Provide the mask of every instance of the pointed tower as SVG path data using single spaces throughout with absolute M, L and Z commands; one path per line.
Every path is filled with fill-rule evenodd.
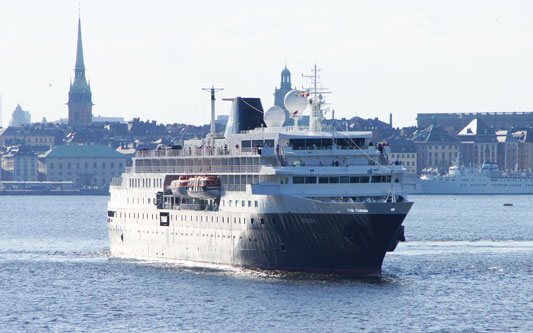
M 67 105 L 68 105 L 68 124 L 74 127 L 87 125 L 92 122 L 92 94 L 90 88 L 90 84 L 88 84 L 85 75 L 85 67 L 84 62 L 81 29 L 81 18 L 79 18 L 78 25 L 78 34 L 77 47 L 74 82 L 70 84 L 69 97 Z
M 274 105 L 278 106 L 284 109 L 285 109 L 284 100 L 285 95 L 291 90 L 292 90 L 291 83 L 291 74 L 286 65 L 285 64 L 285 68 L 282 70 L 281 74 L 281 78 L 280 89 L 276 88 L 274 93 L 275 99 Z

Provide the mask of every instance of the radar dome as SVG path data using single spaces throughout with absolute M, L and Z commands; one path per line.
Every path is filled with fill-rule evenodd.
M 290 90 L 286 95 L 284 99 L 284 103 L 286 108 L 289 112 L 291 116 L 301 116 L 308 104 L 308 99 L 306 98 L 310 95 L 306 92 L 298 90 Z
M 285 121 L 286 120 L 286 116 L 285 112 L 281 107 L 277 106 L 272 106 L 265 112 L 263 117 L 267 127 L 281 127 Z

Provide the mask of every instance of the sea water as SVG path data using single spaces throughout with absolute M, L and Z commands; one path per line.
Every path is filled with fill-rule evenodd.
M 205 267 L 166 262 L 126 260 L 110 258 L 108 247 L 106 215 L 107 196 L 1 196 L 0 203 L 0 331 L 244 331 L 266 331 L 279 332 L 312 331 L 533 331 L 533 196 L 410 196 L 415 203 L 404 224 L 407 241 L 385 257 L 382 278 L 359 279 L 325 275 L 256 271 L 214 266 Z

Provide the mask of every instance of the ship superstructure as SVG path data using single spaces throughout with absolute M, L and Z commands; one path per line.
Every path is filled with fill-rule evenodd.
M 284 126 L 286 111 L 275 106 L 264 112 L 258 99 L 235 98 L 224 137 L 212 133 L 203 139 L 185 141 L 183 145 L 136 152 L 132 167 L 112 183 L 108 214 L 108 224 L 111 255 L 132 258 L 181 260 L 264 269 L 366 275 L 379 275 L 385 252 L 394 250 L 398 242 L 404 239 L 402 223 L 412 204 L 403 193 L 403 177 L 405 170 L 401 165 L 390 164 L 387 158 L 388 146 L 384 143 L 372 143 L 370 132 L 331 132 L 323 130 L 320 123 L 324 99 L 316 91 L 290 91 L 286 98 L 287 110 L 295 115 L 306 109 L 311 109 L 310 126 Z
M 533 194 L 533 174 L 530 172 L 521 172 L 501 171 L 495 163 L 486 162 L 479 166 L 467 166 L 461 165 L 461 160 L 459 155 L 454 165 L 451 166 L 447 174 L 441 175 L 430 172 L 424 173 L 417 184 L 416 194 Z

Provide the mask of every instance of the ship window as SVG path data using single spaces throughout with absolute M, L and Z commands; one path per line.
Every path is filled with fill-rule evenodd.
M 390 175 L 385 176 L 386 178 L 385 177 L 385 182 L 390 183 L 391 182 L 392 176 Z
M 264 224 L 264 220 L 262 217 L 260 220 L 261 224 Z
M 251 201 L 249 199 L 248 203 L 248 207 L 251 207 Z
M 381 181 L 381 176 L 372 176 L 371 181 L 373 183 L 380 183 Z
M 316 176 L 311 176 L 313 177 L 305 177 L 305 183 L 308 184 L 316 184 Z
M 329 183 L 329 178 L 327 177 L 319 177 L 319 184 L 325 184 Z
M 339 177 L 329 177 L 329 183 L 339 183 Z
M 245 200 L 242 200 L 241 202 L 241 206 L 244 207 L 245 207 Z
M 258 201 L 254 201 L 255 207 L 258 207 Z
M 293 177 L 293 184 L 304 184 L 305 180 L 304 181 L 304 177 L 295 177 L 297 176 Z
M 251 224 L 255 223 L 254 222 L 254 218 L 251 218 L 250 221 Z
M 305 139 L 290 139 L 290 144 L 293 148 L 295 150 L 303 150 L 305 147 Z
M 160 226 L 169 226 L 169 213 L 167 212 L 161 212 L 160 215 Z
M 360 183 L 369 183 L 369 178 L 371 177 L 367 176 L 361 176 L 360 179 Z
M 347 176 L 341 176 L 340 179 L 340 183 L 349 183 L 349 178 L 351 177 Z
M 229 207 L 233 206 L 232 205 L 232 200 L 229 200 Z
M 351 177 L 350 178 L 350 183 L 358 183 L 360 182 L 360 178 L 357 176 L 353 176 Z

